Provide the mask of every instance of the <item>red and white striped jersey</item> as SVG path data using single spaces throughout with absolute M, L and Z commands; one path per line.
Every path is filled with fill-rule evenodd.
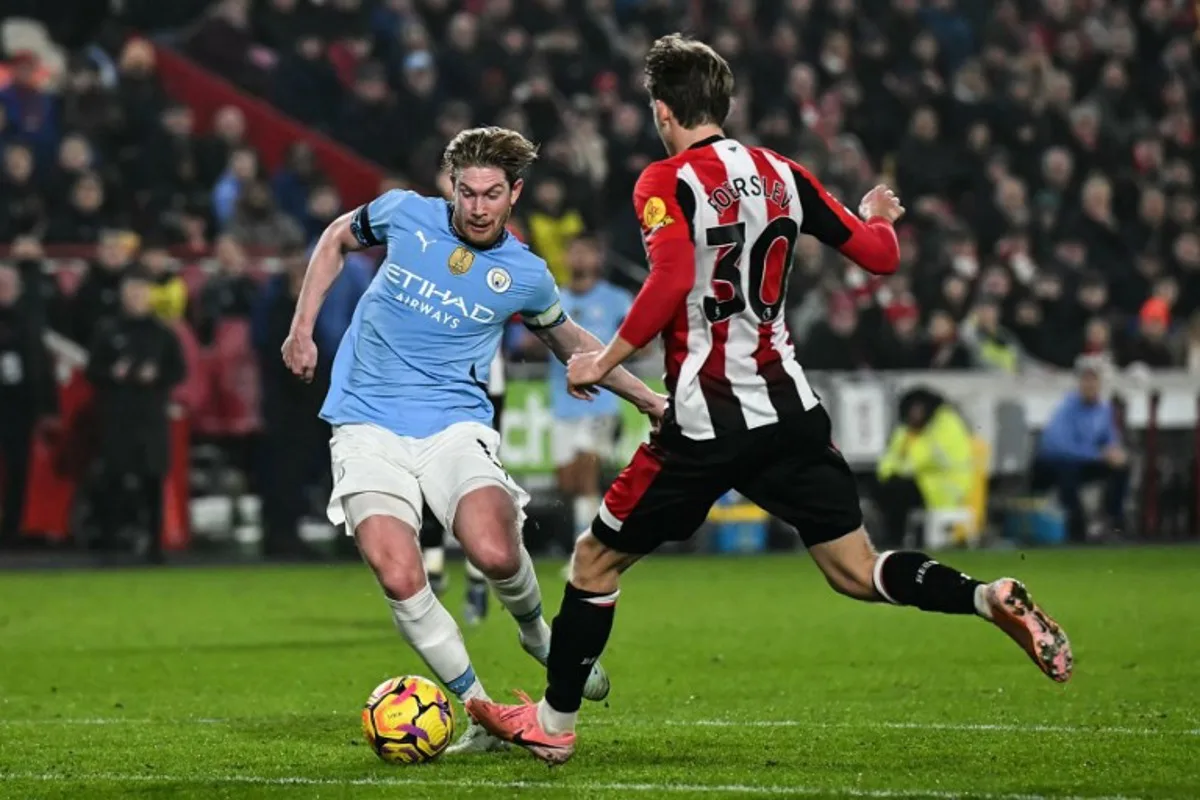
M 666 377 L 674 420 L 687 438 L 704 440 L 777 423 L 780 418 L 808 410 L 819 403 L 798 362 L 785 323 L 784 307 L 787 282 L 798 237 L 804 232 L 839 250 L 873 273 L 894 272 L 900 257 L 892 224 L 882 219 L 862 221 L 831 196 L 806 169 L 766 148 L 750 147 L 716 135 L 676 155 L 646 167 L 633 193 L 652 270 L 619 335 L 639 348 L 661 333 L 665 347 Z

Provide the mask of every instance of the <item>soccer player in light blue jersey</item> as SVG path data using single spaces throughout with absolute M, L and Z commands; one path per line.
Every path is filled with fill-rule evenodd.
M 585 530 L 600 507 L 600 474 L 602 463 L 611 458 L 620 422 L 618 399 L 607 392 L 588 402 L 572 397 L 568 391 L 565 366 L 553 361 L 550 366 L 551 405 L 554 418 L 552 449 L 559 489 L 572 503 L 576 530 Z M 566 252 L 571 281 L 561 292 L 561 300 L 565 313 L 599 338 L 607 340 L 616 335 L 632 304 L 632 295 L 603 279 L 603 251 L 599 242 L 591 236 L 580 236 L 571 243 Z
M 441 681 L 463 702 L 487 696 L 470 662 L 459 628 L 429 587 L 417 540 L 424 505 L 459 539 L 468 559 L 486 575 L 496 596 L 518 623 L 521 647 L 545 665 L 552 631 L 543 619 L 540 588 L 520 535 L 527 497 L 498 461 L 500 436 L 491 426 L 493 409 L 487 393 L 489 370 L 507 321 L 517 313 L 563 362 L 576 353 L 600 349 L 600 342 L 564 314 L 555 283 L 545 263 L 507 233 L 505 225 L 522 190 L 522 176 L 536 157 L 536 148 L 518 133 L 496 127 L 463 131 L 447 146 L 443 161 L 454 181 L 451 201 L 394 189 L 334 221 L 323 233 L 311 257 L 282 357 L 294 374 L 310 380 L 318 358 L 311 331 L 325 294 L 340 270 L 345 252 L 386 245 L 387 257 L 357 307 L 335 357 L 330 390 L 320 415 L 332 425 L 331 455 L 334 483 L 327 514 L 334 524 L 345 524 L 386 595 L 399 631 Z M 664 414 L 664 399 L 627 372 L 618 370 L 604 386 L 657 420 Z M 492 750 L 499 743 L 473 724 L 451 751 Z M 595 664 L 585 695 L 598 701 L 608 694 L 608 676 Z

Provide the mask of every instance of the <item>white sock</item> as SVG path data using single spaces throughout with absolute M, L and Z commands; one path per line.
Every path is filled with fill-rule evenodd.
M 573 502 L 573 510 L 575 525 L 575 531 L 581 531 L 588 530 L 600 507 L 600 498 L 596 496 L 577 496 Z
M 461 632 L 452 617 L 426 584 L 417 594 L 405 600 L 388 599 L 397 628 L 403 637 L 417 652 L 442 683 L 463 702 L 478 697 L 486 699 L 487 695 L 471 664 Z
M 551 707 L 544 698 L 538 703 L 538 722 L 546 733 L 553 735 L 574 732 L 577 718 L 577 712 L 560 712 Z
M 465 572 L 467 577 L 470 581 L 481 582 L 486 581 L 486 576 L 468 559 L 465 563 Z
M 439 574 L 444 572 L 444 547 L 426 547 L 423 552 L 423 558 L 426 572 L 430 574 Z
M 521 631 L 521 640 L 531 647 L 549 646 L 551 630 L 543 618 L 540 589 L 530 556 L 522 545 L 520 566 L 516 574 L 509 578 L 490 582 L 497 597 L 517 622 Z
M 976 611 L 980 616 L 990 620 L 993 618 L 991 608 L 986 596 L 987 584 L 981 584 L 975 588 L 974 595 L 974 604 Z

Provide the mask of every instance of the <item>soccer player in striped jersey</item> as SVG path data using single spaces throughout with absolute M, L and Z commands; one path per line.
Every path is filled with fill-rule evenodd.
M 466 703 L 468 712 L 495 736 L 519 744 L 550 764 L 567 761 L 575 750 L 575 722 L 587 673 L 602 653 L 612 628 L 620 574 L 666 541 L 688 539 L 703 522 L 713 502 L 732 487 L 798 531 L 813 560 L 835 590 L 857 600 L 913 606 L 925 611 L 982 616 L 1013 638 L 1046 675 L 1061 683 L 1072 675 L 1072 654 L 1063 630 L 1034 603 L 1021 583 L 1007 578 L 984 584 L 917 551 L 876 552 L 863 527 L 855 478 L 831 439 L 831 422 L 798 364 L 782 317 L 786 283 L 797 237 L 810 234 L 873 273 L 894 273 L 900 258 L 893 224 L 905 211 L 891 190 L 879 185 L 862 198 L 857 217 L 831 196 L 805 168 L 776 153 L 726 138 L 721 127 L 730 109 L 734 78 L 726 61 L 703 43 L 672 35 L 658 40 L 647 54 L 645 72 L 655 123 L 670 157 L 646 167 L 633 193 L 652 270 L 619 332 L 603 351 L 574 356 L 568 367 L 569 390 L 583 398 L 618 365 L 658 335 L 663 338 L 670 402 L 662 428 L 638 452 L 609 490 L 591 528 L 578 538 L 561 609 L 553 624 L 547 688 L 543 701 L 506 707 L 481 698 Z

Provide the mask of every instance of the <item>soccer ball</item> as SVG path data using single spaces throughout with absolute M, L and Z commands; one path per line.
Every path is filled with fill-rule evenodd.
M 405 676 L 390 679 L 381 684 L 371 693 L 362 711 L 362 724 L 365 737 L 380 758 L 388 763 L 409 764 L 425 762 L 436 758 L 452 741 L 454 730 L 453 708 L 445 695 L 435 683 L 420 676 Z

